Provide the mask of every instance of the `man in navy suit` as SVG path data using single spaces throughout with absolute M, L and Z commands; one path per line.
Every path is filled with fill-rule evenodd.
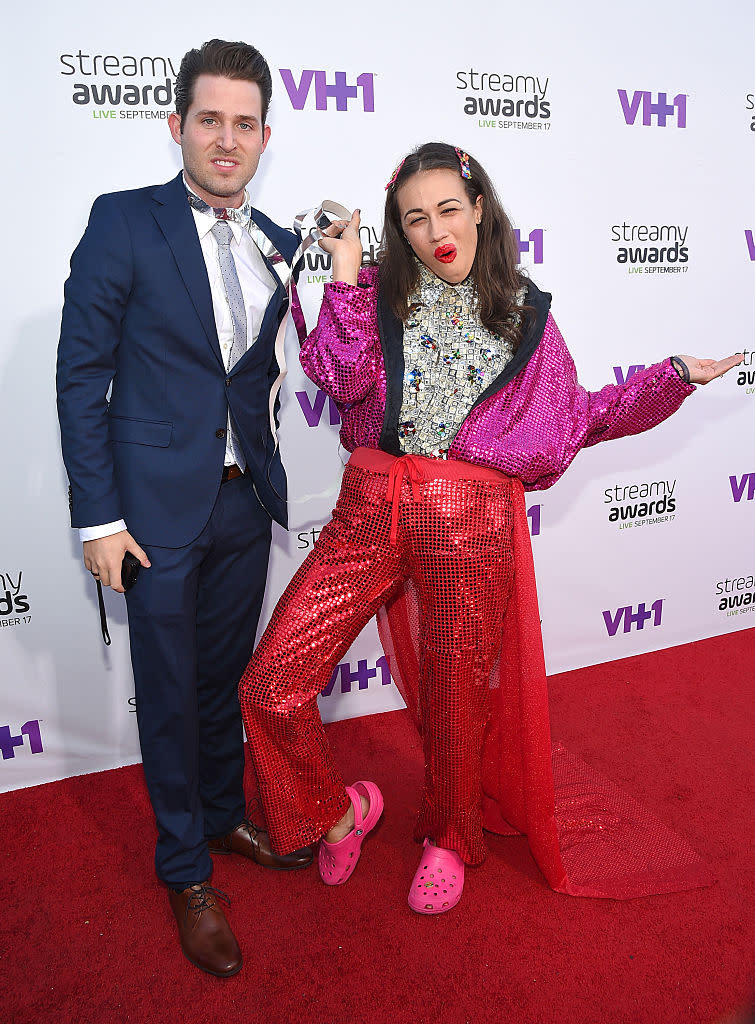
M 230 976 L 241 968 L 241 952 L 209 881 L 212 853 L 237 853 L 278 870 L 305 866 L 313 858 L 310 848 L 282 858 L 272 853 L 267 834 L 245 817 L 243 736 L 236 686 L 252 650 L 266 582 L 272 518 L 286 526 L 286 480 L 269 424 L 269 393 L 278 372 L 273 341 L 286 308 L 286 294 L 268 256 L 276 252 L 290 263 L 299 240 L 250 207 L 245 191 L 271 135 L 266 119 L 273 83 L 265 59 L 250 45 L 213 40 L 185 54 L 176 81 L 176 111 L 169 119 L 171 134 L 182 150 L 183 172 L 167 184 L 101 196 L 95 201 L 87 228 L 74 254 L 66 287 L 58 360 L 58 403 L 64 459 L 71 484 L 72 526 L 80 528 L 86 568 L 105 585 L 121 593 L 121 564 L 130 551 L 143 566 L 127 600 L 139 732 L 145 775 L 158 827 L 155 869 L 168 890 L 184 953 L 197 967 L 219 976 Z M 258 228 L 268 241 L 260 248 L 251 235 Z

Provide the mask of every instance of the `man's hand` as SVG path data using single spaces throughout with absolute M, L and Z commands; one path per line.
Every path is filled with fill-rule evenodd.
M 124 554 L 128 551 L 138 558 L 143 567 L 148 568 L 151 564 L 145 552 L 134 540 L 128 532 L 124 530 L 109 536 L 83 543 L 83 557 L 86 568 L 105 586 L 109 586 L 118 593 L 125 593 L 121 580 L 121 571 Z

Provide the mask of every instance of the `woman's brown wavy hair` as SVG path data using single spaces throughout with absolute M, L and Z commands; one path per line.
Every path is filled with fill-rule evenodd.
M 397 193 L 402 184 L 417 172 L 448 168 L 459 174 L 470 202 L 474 204 L 479 196 L 483 197 L 481 222 L 478 227 L 477 249 L 471 272 L 478 305 L 478 314 L 483 325 L 490 331 L 501 336 L 516 346 L 521 339 L 520 318 L 515 314 L 528 311 L 516 305 L 515 296 L 527 279 L 517 270 L 519 251 L 513 229 L 490 178 L 476 159 L 469 156 L 470 179 L 462 178 L 460 159 L 454 147 L 445 143 L 431 142 L 419 146 L 406 157 L 386 195 L 383 233 L 378 257 L 381 291 L 390 308 L 404 322 L 408 314 L 408 298 L 418 285 L 419 271 L 414 253 L 402 229 Z

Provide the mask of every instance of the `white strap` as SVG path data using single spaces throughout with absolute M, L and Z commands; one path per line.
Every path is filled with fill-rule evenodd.
M 294 220 L 294 230 L 302 239 L 289 265 L 281 255 L 271 241 L 257 225 L 250 221 L 248 229 L 253 240 L 263 254 L 272 262 L 273 268 L 287 292 L 288 308 L 278 328 L 276 336 L 274 350 L 279 369 L 279 373 L 270 390 L 269 403 L 269 416 L 271 432 L 277 449 L 278 441 L 274 412 L 275 402 L 287 372 L 285 353 L 285 337 L 291 314 L 291 283 L 294 269 L 305 253 L 323 237 L 328 226 L 335 220 L 351 220 L 351 212 L 336 202 L 324 200 L 318 208 L 298 213 Z

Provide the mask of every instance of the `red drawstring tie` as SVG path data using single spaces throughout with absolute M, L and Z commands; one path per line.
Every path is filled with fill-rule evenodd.
M 399 507 L 402 483 L 406 475 L 411 483 L 413 501 L 420 502 L 419 483 L 424 482 L 425 478 L 422 469 L 421 461 L 416 457 L 408 454 L 397 458 L 389 470 L 386 496 L 386 500 L 392 502 L 391 517 L 390 544 L 396 547 Z

